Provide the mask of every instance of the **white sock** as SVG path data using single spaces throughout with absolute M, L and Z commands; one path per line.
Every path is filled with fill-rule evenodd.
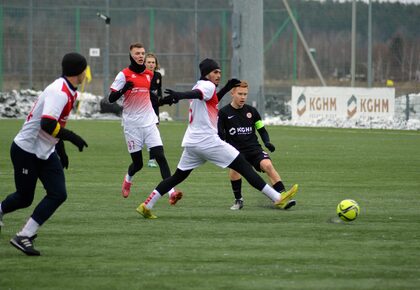
M 36 221 L 31 218 L 29 218 L 26 224 L 21 231 L 16 234 L 20 236 L 31 237 L 35 235 L 40 226 L 39 225 Z
M 3 215 L 3 212 L 1 206 L 1 202 L 0 204 L 0 215 Z
M 262 190 L 263 193 L 274 202 L 279 201 L 281 198 L 281 194 L 279 193 L 270 186 L 267 183 L 264 188 Z
M 147 209 L 152 209 L 156 202 L 160 199 L 161 195 L 156 189 L 149 195 L 149 196 L 144 203 L 145 203 Z
M 133 178 L 133 176 L 129 176 L 127 173 L 125 178 L 127 182 L 131 183 Z
M 168 198 L 172 197 L 171 196 L 175 191 L 175 189 L 173 188 L 169 190 L 168 194 Z

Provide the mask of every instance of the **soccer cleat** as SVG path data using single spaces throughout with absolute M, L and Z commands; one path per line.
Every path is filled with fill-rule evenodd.
M 290 200 L 286 205 L 284 208 L 284 210 L 288 210 L 289 209 L 297 204 L 296 201 L 297 200 Z
M 35 249 L 33 245 L 33 241 L 36 237 L 36 235 L 32 237 L 18 236 L 17 234 L 15 237 L 10 240 L 10 242 L 13 246 L 29 256 L 39 256 L 40 252 Z
M 157 168 L 158 166 L 155 159 L 150 159 L 148 162 L 148 167 L 153 168 Z
M 291 207 L 290 205 L 288 208 L 289 201 L 291 201 L 291 198 L 297 193 L 298 189 L 298 184 L 294 184 L 288 191 L 281 193 L 281 199 L 278 201 L 274 203 L 276 207 L 283 209 L 286 209 Z
M 124 180 L 122 186 L 122 195 L 125 199 L 126 198 L 129 196 L 132 183 L 127 181 L 126 180 L 124 176 Z
M 155 219 L 158 217 L 154 215 L 153 215 L 151 211 L 152 210 L 147 209 L 144 203 L 143 203 L 139 205 L 139 207 L 135 210 L 145 218 L 148 219 Z
M 241 210 L 243 207 L 243 199 L 236 199 L 234 203 L 230 208 L 232 210 Z
M 175 205 L 179 199 L 180 200 L 182 198 L 183 194 L 181 191 L 175 190 L 171 195 L 170 193 L 169 204 L 171 205 Z

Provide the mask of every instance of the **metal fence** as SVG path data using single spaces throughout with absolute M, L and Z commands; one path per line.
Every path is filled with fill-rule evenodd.
M 77 51 L 87 56 L 94 80 L 84 90 L 102 96 L 118 72 L 128 64 L 128 47 L 131 42 L 141 41 L 148 51 L 155 52 L 164 71 L 163 83 L 164 87 L 187 87 L 196 80 L 198 63 L 201 58 L 210 57 L 219 61 L 222 66 L 224 81 L 230 76 L 232 51 L 231 19 L 232 15 L 232 1 L 215 1 L 196 0 L 161 1 L 135 0 L 64 0 L 60 1 L 44 0 L 0 0 L 0 91 L 8 91 L 13 89 L 30 88 L 41 90 L 61 73 L 60 60 L 66 52 Z M 264 0 L 264 92 L 268 103 L 284 103 L 290 96 L 290 85 L 320 85 L 301 46 L 288 16 L 280 1 Z M 334 47 L 306 30 L 307 38 L 319 62 L 320 69 L 326 76 L 328 84 L 348 86 L 349 82 L 345 73 L 338 73 L 348 68 L 350 45 L 350 22 L 348 30 L 335 36 L 329 35 L 325 38 L 334 43 Z M 420 91 L 419 80 L 396 84 L 397 95 Z M 90 48 L 100 48 L 100 57 L 89 56 Z M 98 13 L 110 16 L 111 21 L 108 27 L 103 18 L 97 17 Z M 340 57 L 330 57 L 333 49 L 343 51 Z M 362 77 L 356 85 L 365 86 L 365 81 Z M 365 55 L 363 47 L 359 47 L 358 55 Z M 277 106 L 267 105 L 268 112 Z M 109 53 L 109 63 L 105 57 L 107 48 Z M 294 13 L 299 18 L 299 11 L 294 8 Z M 107 40 L 107 28 L 110 32 Z M 378 85 L 383 85 L 380 79 Z

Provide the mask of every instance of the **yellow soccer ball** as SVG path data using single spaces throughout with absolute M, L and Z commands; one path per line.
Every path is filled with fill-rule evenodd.
M 356 219 L 360 212 L 360 208 L 357 202 L 353 200 L 349 199 L 344 199 L 346 200 L 343 200 L 338 204 L 336 212 L 337 212 L 338 217 L 347 222 L 352 221 Z

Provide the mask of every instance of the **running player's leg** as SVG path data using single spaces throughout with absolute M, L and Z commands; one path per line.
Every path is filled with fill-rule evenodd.
M 148 218 L 157 218 L 151 212 L 151 210 L 157 201 L 162 196 L 168 191 L 172 188 L 179 184 L 187 178 L 192 171 L 192 170 L 205 162 L 205 160 L 188 148 L 184 148 L 183 152 L 176 171 L 174 175 L 160 182 L 159 184 L 152 192 L 148 197 L 145 202 L 141 203 L 137 209 L 137 210 L 143 217 Z
M 16 190 L 15 192 L 7 196 L 0 204 L 0 214 L 2 215 L 13 212 L 18 209 L 29 207 L 33 202 L 38 175 L 36 165 L 36 156 L 23 150 L 14 143 L 12 143 L 10 152 L 13 165 Z
M 242 183 L 241 175 L 233 169 L 229 169 L 229 176 L 233 193 L 235 198 L 234 204 L 231 207 L 232 210 L 239 210 L 243 208 L 243 199 L 241 191 Z
M 171 174 L 169 166 L 166 158 L 164 154 L 164 150 L 163 146 L 156 146 L 151 148 L 150 149 L 150 154 L 154 156 L 154 158 L 158 164 L 159 166 L 162 178 L 163 179 L 165 179 L 171 176 Z
M 131 188 L 133 176 L 142 169 L 143 165 L 143 159 L 141 150 L 143 146 L 143 134 L 144 136 L 143 128 L 124 128 L 124 133 L 127 145 L 128 153 L 129 151 L 132 161 L 133 162 L 129 165 L 128 170 L 124 178 L 122 185 L 122 195 L 125 199 L 129 196 Z
M 260 162 L 260 167 L 262 171 L 266 173 L 269 178 L 272 185 L 275 190 L 281 193 L 281 192 L 285 191 L 285 188 L 280 176 L 274 167 L 270 159 L 262 159 Z

